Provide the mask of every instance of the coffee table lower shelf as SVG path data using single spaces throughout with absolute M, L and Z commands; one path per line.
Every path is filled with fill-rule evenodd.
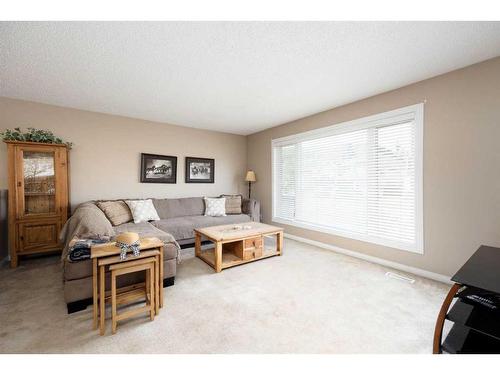
M 233 253 L 229 252 L 222 252 L 222 264 L 221 268 L 224 269 L 243 264 L 248 263 L 267 258 L 280 255 L 280 252 L 274 249 L 266 251 L 264 248 L 262 256 L 246 260 L 241 259 Z M 201 251 L 198 256 L 201 259 L 206 263 L 215 269 L 215 248 L 209 248 Z

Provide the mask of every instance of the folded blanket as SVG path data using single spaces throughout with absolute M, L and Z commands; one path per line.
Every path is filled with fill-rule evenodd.
M 69 257 L 69 261 L 72 262 L 80 261 L 90 259 L 91 253 L 90 247 L 84 247 L 80 248 L 74 248 L 70 250 Z
M 111 224 L 104 214 L 96 205 L 91 202 L 87 202 L 79 205 L 73 214 L 65 224 L 60 234 L 60 241 L 64 243 L 64 248 L 60 259 L 66 259 L 69 254 L 69 243 L 74 238 L 89 238 L 89 236 L 101 237 L 106 236 L 110 237 L 115 235 L 113 228 Z
M 91 253 L 91 246 L 97 244 L 101 244 L 109 241 L 109 238 L 101 239 L 90 238 L 88 239 L 84 239 L 78 240 L 73 244 L 69 247 L 68 254 L 68 260 L 71 262 L 81 261 L 83 260 L 90 259 Z

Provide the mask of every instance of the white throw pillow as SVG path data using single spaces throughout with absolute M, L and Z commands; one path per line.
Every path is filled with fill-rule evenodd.
M 146 222 L 152 220 L 160 220 L 156 210 L 151 199 L 147 199 L 145 200 L 129 200 L 125 201 L 129 207 L 132 214 L 134 223 Z
M 204 199 L 205 203 L 205 216 L 226 216 L 225 207 L 226 202 L 226 198 L 209 198 L 205 197 Z

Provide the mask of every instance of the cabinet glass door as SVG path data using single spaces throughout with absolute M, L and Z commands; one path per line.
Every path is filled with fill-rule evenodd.
M 52 213 L 56 211 L 55 170 L 55 157 L 53 152 L 27 151 L 23 151 L 24 206 L 24 215 L 35 214 L 41 214 Z

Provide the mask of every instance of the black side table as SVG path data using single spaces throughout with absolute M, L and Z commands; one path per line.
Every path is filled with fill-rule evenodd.
M 451 288 L 443 303 L 437 319 L 434 335 L 433 354 L 445 353 L 460 354 L 500 354 L 500 248 L 481 246 L 452 278 L 455 283 Z M 453 326 L 443 341 L 442 334 L 445 320 L 453 322 Z M 452 302 L 454 303 L 450 310 Z

